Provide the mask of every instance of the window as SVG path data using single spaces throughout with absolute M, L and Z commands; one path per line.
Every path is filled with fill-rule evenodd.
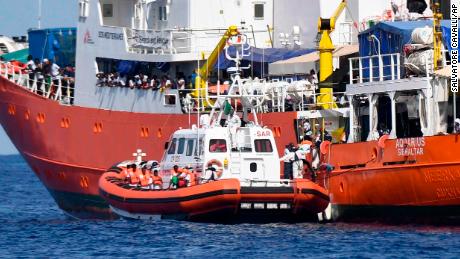
M 79 3 L 80 11 L 79 15 L 81 16 L 79 17 L 85 18 L 89 16 L 89 5 L 88 0 L 80 0 Z
M 162 21 L 167 21 L 167 7 L 165 6 L 160 6 L 159 9 L 159 20 Z
M 194 145 L 195 141 L 194 139 L 188 139 L 187 142 L 186 156 L 192 156 L 193 154 Z
M 113 17 L 113 4 L 103 4 L 103 17 Z
M 210 152 L 215 153 L 223 153 L 227 152 L 226 140 L 224 139 L 212 139 L 211 141 L 210 139 L 209 150 Z
M 176 143 L 177 139 L 174 138 L 171 142 L 168 150 L 168 154 L 175 154 L 176 147 Z
M 254 4 L 254 18 L 259 19 L 263 19 L 264 17 L 264 4 Z
M 164 98 L 165 101 L 165 105 L 176 105 L 176 95 L 165 95 Z
M 273 152 L 273 150 L 271 142 L 269 139 L 259 139 L 254 141 L 255 149 L 256 152 L 261 153 L 269 153 Z
M 185 138 L 180 138 L 178 143 L 178 147 L 177 154 L 183 154 L 185 147 Z
M 256 172 L 257 170 L 257 163 L 250 163 L 250 171 L 252 172 Z

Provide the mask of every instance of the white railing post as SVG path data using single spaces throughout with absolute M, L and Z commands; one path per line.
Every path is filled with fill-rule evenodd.
M 14 72 L 14 66 L 10 65 L 11 69 L 11 75 L 12 73 L 11 77 L 12 75 L 11 79 L 12 77 L 12 82 L 16 82 L 16 78 L 17 78 L 16 74 Z
M 58 79 L 58 83 L 56 92 L 55 93 L 54 100 L 57 100 L 61 98 L 62 94 L 62 80 L 60 79 Z
M 369 60 L 369 82 L 373 82 L 373 64 L 372 57 L 370 57 Z
M 397 78 L 398 80 L 401 79 L 400 63 L 400 54 L 398 53 L 396 54 L 397 60 Z
M 52 90 L 53 83 L 52 80 L 51 80 L 48 86 L 48 92 L 46 94 L 46 98 L 49 99 L 51 94 Z M 45 93 L 46 91 L 46 82 L 45 83 Z M 44 80 L 46 81 L 46 79 Z
M 362 69 L 363 71 L 362 63 L 362 59 L 361 57 L 357 58 L 359 59 L 359 83 L 363 83 L 363 73 Z
M 383 62 L 382 57 L 380 54 L 378 57 L 379 74 L 379 79 L 380 81 L 384 81 L 383 68 Z
M 394 54 L 391 54 L 390 56 L 390 60 L 391 76 L 391 80 L 394 80 L 395 79 L 395 75 L 394 68 L 395 70 L 394 64 L 395 66 L 394 59 Z
M 38 75 L 34 74 L 33 82 L 31 87 L 30 90 L 35 93 L 37 92 L 37 76 Z
M 349 60 L 349 80 L 350 84 L 353 84 L 353 67 L 352 62 L 353 64 L 351 57 Z

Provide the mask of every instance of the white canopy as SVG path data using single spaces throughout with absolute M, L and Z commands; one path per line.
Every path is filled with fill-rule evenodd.
M 311 69 L 315 69 L 315 62 L 319 61 L 319 52 L 317 51 L 308 54 L 293 58 L 279 61 L 269 64 L 269 75 L 284 75 L 303 74 L 307 74 Z M 336 48 L 333 53 L 333 57 L 340 57 L 350 55 L 359 52 L 359 45 L 344 45 Z

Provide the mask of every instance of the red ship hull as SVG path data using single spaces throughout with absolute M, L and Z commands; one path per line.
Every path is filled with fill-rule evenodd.
M 11 140 L 37 176 L 42 181 L 61 209 L 71 216 L 79 218 L 109 218 L 113 216 L 106 202 L 99 196 L 98 187 L 98 180 L 105 170 L 115 163 L 130 157 L 135 150 L 140 148 L 148 154 L 147 159 L 160 160 L 163 154 L 164 146 L 170 135 L 180 127 L 189 127 L 189 116 L 185 114 L 154 114 L 123 112 L 73 106 L 66 106 L 34 94 L 4 78 L 0 76 L 0 122 Z M 283 150 L 283 144 L 296 139 L 294 128 L 295 112 L 281 113 L 261 114 L 258 121 L 273 129 L 276 135 L 279 150 Z M 197 120 L 192 118 L 192 124 Z
M 330 155 L 332 163 L 336 168 L 329 179 L 329 187 L 334 219 L 353 220 L 367 218 L 382 218 L 390 220 L 432 219 L 455 218 L 460 217 L 460 159 L 457 152 L 460 148 L 460 135 L 447 135 L 427 137 L 390 140 L 385 141 L 384 148 L 378 146 L 378 141 L 358 143 L 332 145 Z

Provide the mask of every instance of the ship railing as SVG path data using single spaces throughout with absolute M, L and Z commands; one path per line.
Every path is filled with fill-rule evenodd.
M 128 28 L 124 27 L 123 32 L 126 39 L 127 51 L 132 53 L 157 55 L 178 54 L 190 53 L 200 55 L 203 53 L 209 53 L 214 49 L 216 41 L 222 38 L 222 34 L 229 28 L 193 28 L 182 28 L 159 30 L 144 29 L 144 30 Z M 266 31 L 257 30 L 253 31 L 251 29 L 251 33 L 265 33 Z
M 349 101 L 346 96 L 346 92 L 334 92 L 329 102 L 321 102 L 319 97 L 325 94 L 317 93 L 313 90 L 291 90 L 281 89 L 278 91 L 272 89 L 270 93 L 264 92 L 261 94 L 248 95 L 230 94 L 218 94 L 222 91 L 219 84 L 217 84 L 217 94 L 211 94 L 208 88 L 205 88 L 197 90 L 181 90 L 186 94 L 196 91 L 207 94 L 204 96 L 199 96 L 183 98 L 182 102 L 186 111 L 191 113 L 204 112 L 209 111 L 212 107 L 219 109 L 224 100 L 228 100 L 231 106 L 239 112 L 243 110 L 239 101 L 243 98 L 261 98 L 262 100 L 259 105 L 255 106 L 255 111 L 259 113 L 285 112 L 289 110 L 294 111 L 302 111 L 313 110 L 326 106 L 340 108 L 345 108 L 349 107 Z
M 397 80 L 401 79 L 401 58 L 399 53 L 392 54 L 386 54 L 369 56 L 350 58 L 349 61 L 349 84 L 359 84 L 380 81 L 393 80 Z
M 50 79 L 46 79 L 46 77 L 40 77 L 38 73 L 34 73 L 34 78 L 31 78 L 29 73 L 22 67 L 15 66 L 9 63 L 4 62 L 0 62 L 0 75 L 12 82 L 34 93 L 51 100 L 57 101 L 65 105 L 69 105 L 73 104 L 73 100 L 74 98 L 72 93 L 74 93 L 73 78 L 67 78 L 60 76 L 54 78 L 48 77 Z
M 407 70 L 408 67 L 413 67 L 419 76 L 428 76 L 433 73 L 434 69 L 433 59 L 426 55 L 423 57 L 423 61 L 418 61 L 422 64 L 410 64 L 407 60 L 403 63 L 401 63 L 401 55 L 397 52 L 392 54 L 387 54 L 350 58 L 349 61 L 349 84 L 359 84 L 377 82 L 391 80 L 398 80 L 403 77 L 402 72 Z M 449 51 L 442 49 L 442 55 L 443 57 L 442 62 L 443 66 L 450 65 Z

